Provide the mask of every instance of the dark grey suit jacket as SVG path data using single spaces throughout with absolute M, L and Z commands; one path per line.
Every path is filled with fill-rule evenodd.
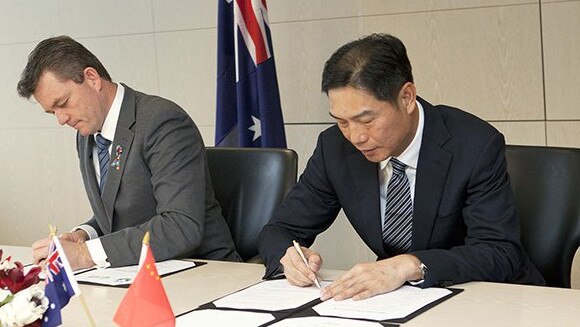
M 141 93 L 126 86 L 111 152 L 111 164 L 120 156 L 118 169 L 110 165 L 102 196 L 99 192 L 92 159 L 94 140 L 93 136 L 84 137 L 77 133 L 77 146 L 82 176 L 94 215 L 87 223 L 97 231 L 112 266 L 120 266 L 138 263 L 143 234 L 150 230 L 150 245 L 157 261 L 178 257 L 189 257 L 236 261 L 240 260 L 227 226 L 222 216 L 220 207 L 215 198 L 206 161 L 203 141 L 197 127 L 185 111 L 172 102 L 162 98 Z
M 500 281 L 543 284 L 543 278 L 523 253 L 520 243 L 519 228 L 515 210 L 515 204 L 507 173 L 504 152 L 505 145 L 503 136 L 489 124 L 466 112 L 445 106 L 433 106 L 419 98 L 424 109 L 425 119 L 422 142 L 418 162 L 414 199 L 411 253 L 417 256 L 429 269 L 423 287 L 435 285 L 447 285 L 475 280 Z M 389 249 L 385 249 L 382 242 L 378 166 L 368 160 L 344 138 L 336 125 L 321 133 L 316 149 L 299 181 L 262 231 L 258 248 L 267 266 L 266 278 L 278 270 L 280 260 L 293 238 L 310 247 L 317 235 L 327 229 L 333 222 L 341 208 L 360 237 L 381 260 L 390 257 Z

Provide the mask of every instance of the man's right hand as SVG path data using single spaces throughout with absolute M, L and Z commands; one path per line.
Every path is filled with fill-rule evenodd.
M 32 247 L 32 249 L 33 263 L 38 265 L 43 260 L 47 257 L 48 253 L 48 248 L 51 241 L 51 239 L 49 238 L 45 238 L 40 240 L 33 243 L 31 247 Z
M 304 247 L 301 247 L 302 250 L 310 268 L 306 265 L 297 250 L 291 245 L 287 250 L 285 255 L 281 258 L 280 262 L 283 266 L 285 275 L 290 284 L 303 287 L 312 285 L 316 277 L 316 272 L 318 272 L 322 266 L 322 259 L 319 253 Z
M 34 264 L 38 264 L 45 259 L 48 255 L 48 249 L 51 239 L 49 238 L 44 238 L 32 244 L 33 260 Z M 76 243 L 84 243 L 88 238 L 88 233 L 80 229 L 70 233 L 64 233 L 59 236 L 59 239 Z

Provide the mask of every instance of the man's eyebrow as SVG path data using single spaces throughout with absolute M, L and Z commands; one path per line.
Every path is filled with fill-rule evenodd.
M 59 102 L 60 100 L 61 102 L 61 98 L 58 98 L 54 100 L 51 106 L 51 108 L 54 108 Z
M 63 99 L 66 99 L 68 95 L 64 94 L 66 95 L 64 95 L 60 97 L 55 99 L 52 104 L 51 108 L 53 108 L 57 106 L 58 106 L 59 102 L 63 101 Z
M 350 119 L 355 120 L 360 118 L 364 116 L 371 115 L 373 112 L 370 110 L 363 110 L 363 111 L 351 117 L 350 118 Z M 333 113 L 329 111 L 329 115 L 335 119 L 340 120 L 345 120 L 342 118 L 336 117 L 336 116 L 332 114 Z
M 330 112 L 328 112 L 331 117 L 337 120 L 341 120 L 341 118 L 339 118 L 332 114 L 332 112 L 328 111 Z

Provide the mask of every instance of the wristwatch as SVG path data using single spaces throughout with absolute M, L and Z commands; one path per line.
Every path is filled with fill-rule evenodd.
M 421 281 L 425 281 L 424 280 L 428 272 L 428 270 L 427 266 L 423 263 L 421 263 L 420 267 L 419 267 L 421 271 L 422 274 Z
M 428 272 L 428 270 L 427 266 L 423 263 L 421 263 L 419 267 L 419 268 L 421 271 L 421 278 L 418 280 L 408 282 L 412 285 L 418 285 L 424 282 L 426 276 Z

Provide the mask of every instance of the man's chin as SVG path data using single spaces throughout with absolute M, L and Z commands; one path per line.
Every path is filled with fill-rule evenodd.
M 94 132 L 87 130 L 81 129 L 76 130 L 83 136 L 86 137 L 91 135 L 95 133 Z
M 373 150 L 375 151 L 366 152 L 362 152 L 362 153 L 368 161 L 376 163 L 378 163 L 386 159 L 383 155 L 378 152 L 379 151 Z

